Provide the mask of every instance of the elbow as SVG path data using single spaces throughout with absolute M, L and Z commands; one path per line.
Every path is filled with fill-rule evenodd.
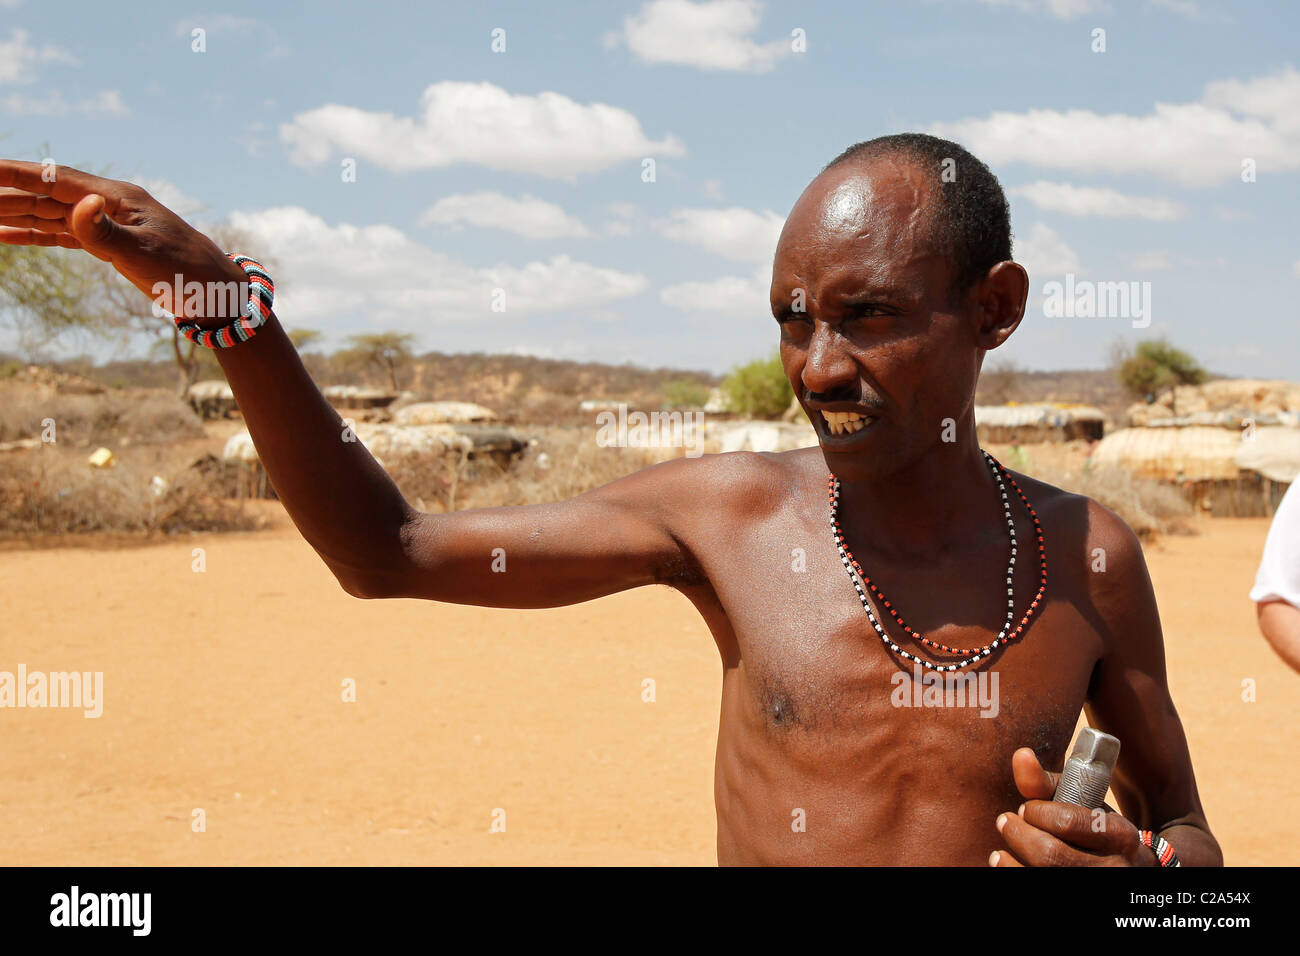
M 419 578 L 416 566 L 411 557 L 412 539 L 414 532 L 414 522 L 408 521 L 397 534 L 397 539 L 388 546 L 366 554 L 352 554 L 345 561 L 326 555 L 318 549 L 318 553 L 345 592 L 354 597 L 368 600 L 419 596 L 416 583 Z
M 353 576 L 341 574 L 336 571 L 335 576 L 344 592 L 355 598 L 371 600 L 379 596 L 367 583 Z
M 341 573 L 335 570 L 335 576 L 343 590 L 352 597 L 369 600 L 407 597 L 411 596 L 408 590 L 390 577 L 371 574 Z
M 408 589 L 405 585 L 403 577 L 393 573 L 379 572 L 327 563 L 343 591 L 355 598 L 369 600 L 404 597 L 409 596 Z

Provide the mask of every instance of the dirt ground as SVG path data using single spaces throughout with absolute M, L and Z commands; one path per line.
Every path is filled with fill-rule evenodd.
M 11 549 L 0 552 L 0 670 L 104 672 L 103 715 L 89 720 L 77 709 L 2 709 L 0 862 L 11 865 L 336 864 L 713 864 L 715 859 L 711 776 L 721 669 L 709 635 L 687 601 L 666 588 L 642 589 L 574 607 L 543 611 L 492 610 L 408 601 L 366 602 L 346 596 L 304 541 L 282 519 L 273 531 L 193 538 L 134 548 Z M 1299 770 L 1300 678 L 1279 662 L 1257 632 L 1248 592 L 1268 526 L 1264 519 L 1204 520 L 1199 536 L 1167 538 L 1147 552 L 1163 616 L 1173 693 L 1187 731 L 1207 814 L 1229 864 L 1300 864 Z M 204 548 L 205 573 L 193 573 L 194 548 Z M 644 679 L 655 680 L 656 701 L 642 702 Z M 1254 680 L 1255 702 L 1243 701 L 1243 681 Z M 355 681 L 355 702 L 343 701 L 345 680 Z M 204 832 L 191 829 L 196 810 L 203 811 Z

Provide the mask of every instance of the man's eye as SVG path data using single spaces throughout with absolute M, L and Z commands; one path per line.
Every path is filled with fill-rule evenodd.
M 850 307 L 849 312 L 851 317 L 856 318 L 873 318 L 883 316 L 887 314 L 886 310 L 880 306 L 872 304 L 865 304 Z

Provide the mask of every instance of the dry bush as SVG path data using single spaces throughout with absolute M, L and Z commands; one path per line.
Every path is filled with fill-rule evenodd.
M 503 468 L 487 457 L 464 461 L 454 456 L 417 456 L 385 461 L 385 467 L 407 499 L 432 511 L 529 504 L 565 500 L 642 469 L 656 460 L 646 449 L 597 446 L 593 429 L 556 427 L 538 430 L 540 441 L 509 467 Z
M 111 392 L 100 395 L 58 394 L 12 382 L 0 382 L 0 441 L 41 437 L 46 419 L 53 419 L 57 441 L 71 445 L 103 444 L 129 439 L 133 442 L 161 443 L 200 437 L 203 433 L 202 423 L 190 408 L 173 395 L 155 391 Z
M 1078 473 L 1064 473 L 1042 467 L 1028 469 L 1025 473 L 1068 491 L 1092 498 L 1117 514 L 1141 537 L 1146 538 L 1160 534 L 1195 533 L 1190 520 L 1195 510 L 1178 489 L 1166 483 L 1138 476 L 1123 468 L 1090 468 Z
M 191 531 L 207 532 L 249 530 L 260 525 L 256 516 L 241 507 L 216 498 L 202 476 L 186 467 L 166 467 L 161 455 L 134 449 L 140 453 L 120 457 L 112 468 L 91 469 L 80 452 L 60 451 L 51 446 L 34 450 L 0 455 L 0 537 L 17 537 L 108 532 L 145 535 Z M 154 474 L 164 478 L 169 485 L 160 495 L 150 486 Z

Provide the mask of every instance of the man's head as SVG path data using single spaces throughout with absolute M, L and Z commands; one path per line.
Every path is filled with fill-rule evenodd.
M 969 415 L 983 354 L 1009 337 L 1021 318 L 1028 289 L 1025 271 L 1010 261 L 1009 211 L 1000 185 L 985 165 L 956 144 L 920 134 L 903 134 L 856 144 L 831 162 L 804 191 L 788 217 L 777 248 L 771 291 L 772 312 L 781 324 L 781 351 L 786 373 L 819 432 L 829 465 L 846 480 L 874 478 L 902 468 L 942 441 L 946 418 L 961 423 Z M 826 421 L 823 411 L 867 415 L 865 427 L 842 429 Z

